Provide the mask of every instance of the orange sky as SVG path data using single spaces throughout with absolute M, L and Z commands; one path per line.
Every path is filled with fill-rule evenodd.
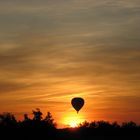
M 117 121 L 119 122 L 132 120 L 139 123 L 140 113 L 140 57 L 140 16 L 140 0 L 99 0 L 101 1 L 93 0 L 46 0 L 35 1 L 19 0 L 17 1 L 11 0 L 0 1 L 0 14 L 1 12 L 0 33 L 0 112 L 13 112 L 18 118 L 22 118 L 24 113 L 31 114 L 32 110 L 39 107 L 45 115 L 49 110 L 60 127 L 74 120 L 80 121 L 87 120 L 87 121 L 100 120 Z M 85 98 L 85 104 L 78 116 L 71 105 L 71 99 L 76 96 Z

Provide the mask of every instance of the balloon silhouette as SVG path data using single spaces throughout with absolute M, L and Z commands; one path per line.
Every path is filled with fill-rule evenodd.
M 83 107 L 84 103 L 84 99 L 80 98 L 81 97 L 76 97 L 72 99 L 71 102 L 71 103 L 73 107 L 77 112 L 77 114 L 82 107 Z

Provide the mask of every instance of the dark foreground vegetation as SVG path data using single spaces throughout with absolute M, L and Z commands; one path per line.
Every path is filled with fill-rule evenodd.
M 68 128 L 60 129 L 56 128 L 56 123 L 54 123 L 54 120 L 50 112 L 48 112 L 45 118 L 42 118 L 42 113 L 39 109 L 35 109 L 37 110 L 33 111 L 33 116 L 34 116 L 31 120 L 26 113 L 24 116 L 24 120 L 22 121 L 17 121 L 14 116 L 10 113 L 6 113 L 0 114 L 0 139 L 4 139 L 4 140 L 8 139 L 13 140 L 11 139 L 26 140 L 33 140 L 35 139 L 42 140 L 89 140 L 114 139 L 135 139 L 140 139 L 140 126 L 133 122 L 129 122 L 123 123 L 120 126 L 117 122 L 111 123 L 105 121 L 101 121 L 87 122 L 86 121 L 81 124 L 76 128 Z

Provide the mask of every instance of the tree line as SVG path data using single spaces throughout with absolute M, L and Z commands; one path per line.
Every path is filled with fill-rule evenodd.
M 59 140 L 59 139 L 63 140 L 67 139 L 68 140 L 73 140 L 77 139 L 81 140 L 88 139 L 92 139 L 95 137 L 104 137 L 113 136 L 113 140 L 115 137 L 122 136 L 128 136 L 126 137 L 134 136 L 132 137 L 139 136 L 140 138 L 140 125 L 139 125 L 132 121 L 119 124 L 116 122 L 111 123 L 107 121 L 102 120 L 100 121 L 96 121 L 88 122 L 86 121 L 80 124 L 75 128 L 62 128 L 64 129 L 57 128 L 57 125 L 54 120 L 51 113 L 47 111 L 47 115 L 43 118 L 43 113 L 37 108 L 38 109 L 32 111 L 33 117 L 34 118 L 29 118 L 28 114 L 24 114 L 24 119 L 21 121 L 16 120 L 15 116 L 11 113 L 4 113 L 0 114 L 0 135 L 2 138 L 2 134 L 5 138 L 10 136 L 11 137 L 15 139 L 19 139 L 18 135 L 26 140 L 29 139 L 34 139 L 39 138 L 37 139 L 42 139 L 44 138 L 54 140 L 52 139 Z

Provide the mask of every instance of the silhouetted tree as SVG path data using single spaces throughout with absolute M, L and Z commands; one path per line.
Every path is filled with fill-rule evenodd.
M 107 121 L 105 121 L 101 120 L 103 121 L 98 121 L 96 122 L 97 128 L 104 128 L 102 129 L 106 128 L 110 128 L 111 126 L 111 124 Z
M 17 124 L 17 122 L 14 115 L 10 113 L 2 113 L 4 114 L 0 114 L 0 124 L 4 126 L 12 126 Z
M 86 128 L 90 126 L 90 123 L 86 121 L 84 121 L 84 122 L 79 124 L 79 127 L 84 128 Z
M 130 122 L 126 122 L 122 123 L 122 128 L 136 128 L 137 126 L 135 122 L 131 121 Z
M 120 126 L 116 121 L 112 123 L 112 128 L 120 128 Z
M 52 127 L 55 127 L 56 125 L 56 123 L 54 123 L 54 120 L 50 112 L 48 112 L 44 120 L 44 122 L 48 125 Z
M 24 121 L 30 121 L 31 120 L 28 116 L 28 114 L 24 114 Z
M 34 114 L 33 120 L 37 121 L 41 121 L 43 113 L 42 115 L 42 113 L 39 108 L 36 108 L 36 111 L 33 110 L 33 116 Z
M 97 125 L 95 121 L 93 123 L 92 121 L 89 125 L 90 128 L 97 128 Z

